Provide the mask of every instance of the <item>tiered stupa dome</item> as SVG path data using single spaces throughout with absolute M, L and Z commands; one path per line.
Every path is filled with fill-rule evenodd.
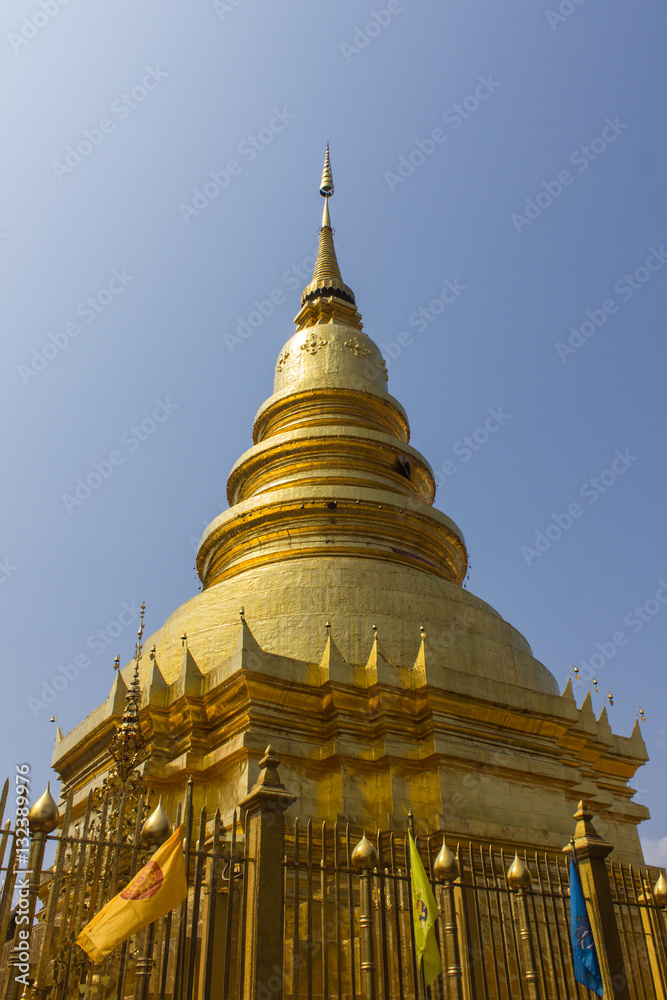
M 572 810 L 583 796 L 609 823 L 609 838 L 630 858 L 641 857 L 636 826 L 648 811 L 633 802 L 629 779 L 647 754 L 638 728 L 628 740 L 612 734 L 605 713 L 596 721 L 588 698 L 578 711 L 569 684 L 562 697 L 551 673 L 533 657 L 527 641 L 494 610 L 462 587 L 468 563 L 460 528 L 433 506 L 436 485 L 428 461 L 409 444 L 409 424 L 403 406 L 388 393 L 386 368 L 377 345 L 364 333 L 352 290 L 341 280 L 328 207 L 333 187 L 328 151 L 320 189 L 325 199 L 318 254 L 312 281 L 303 292 L 295 332 L 278 354 L 273 393 L 255 415 L 252 447 L 237 460 L 228 479 L 229 508 L 204 531 L 196 561 L 204 590 L 182 606 L 145 643 L 155 648 L 141 663 L 142 721 L 153 747 L 145 772 L 167 802 L 181 793 L 187 774 L 193 774 L 212 812 L 219 805 L 227 815 L 255 783 L 260 755 L 270 742 L 282 760 L 281 774 L 302 815 L 386 826 L 402 823 L 410 807 L 418 823 L 468 836 L 559 846 L 569 838 Z M 108 746 L 133 672 L 130 664 L 118 676 L 107 701 L 55 746 L 54 767 L 82 796 L 109 765 Z

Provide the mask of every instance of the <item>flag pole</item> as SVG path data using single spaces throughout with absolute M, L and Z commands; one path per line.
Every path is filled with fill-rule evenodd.
M 421 964 L 417 960 L 417 949 L 413 915 L 412 866 L 410 860 L 410 856 L 409 839 L 411 834 L 410 825 L 411 827 L 412 809 L 408 815 L 408 831 L 405 835 L 404 845 L 407 880 L 407 894 L 409 902 L 411 918 L 409 922 L 412 949 L 413 968 L 413 972 L 415 987 L 415 994 L 419 993 L 419 984 Z

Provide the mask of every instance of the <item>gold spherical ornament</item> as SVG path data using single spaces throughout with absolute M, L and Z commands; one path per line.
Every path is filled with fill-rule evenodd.
M 438 881 L 450 881 L 456 878 L 459 873 L 459 867 L 456 859 L 450 850 L 447 846 L 443 837 L 442 847 L 436 858 L 434 865 L 434 873 Z
M 667 906 L 667 880 L 662 872 L 661 873 L 653 889 L 653 895 L 656 902 L 659 906 Z
M 513 862 L 507 873 L 507 881 L 511 889 L 515 890 L 526 889 L 530 888 L 532 881 L 532 876 L 523 861 L 519 858 L 517 853 Z
M 57 828 L 59 821 L 59 812 L 55 801 L 50 792 L 50 782 L 48 782 L 46 792 L 35 802 L 29 811 L 28 816 L 29 827 L 32 833 L 39 832 L 49 833 Z
M 362 870 L 373 870 L 377 865 L 378 858 L 376 849 L 366 837 L 365 832 L 364 834 L 353 850 L 351 860 L 353 867 Z
M 160 797 L 158 805 L 145 821 L 142 828 L 142 838 L 147 844 L 156 846 L 164 842 L 171 835 L 172 831 L 170 822 L 162 806 L 162 801 Z

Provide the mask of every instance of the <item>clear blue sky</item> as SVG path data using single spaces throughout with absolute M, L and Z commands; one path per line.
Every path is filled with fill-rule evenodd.
M 642 705 L 651 763 L 637 774 L 638 798 L 653 810 L 644 830 L 652 858 L 667 860 L 665 690 L 667 546 L 665 528 L 664 394 L 667 219 L 665 213 L 664 4 L 590 0 L 577 5 L 521 0 L 271 3 L 267 0 L 87 4 L 80 0 L 7 0 L 0 15 L 3 146 L 0 245 L 4 325 L 2 528 L 0 546 L 5 695 L 0 705 L 4 772 L 28 760 L 37 790 L 46 782 L 54 732 L 52 710 L 66 731 L 106 697 L 113 679 L 113 658 L 130 659 L 136 631 L 122 607 L 146 599 L 149 633 L 197 589 L 192 541 L 223 507 L 227 472 L 250 441 L 252 416 L 270 391 L 275 358 L 292 332 L 302 281 L 295 272 L 315 250 L 321 201 L 317 193 L 324 143 L 330 141 L 336 189 L 331 208 L 343 277 L 356 293 L 366 330 L 388 353 L 391 392 L 407 407 L 415 444 L 439 474 L 438 505 L 462 527 L 471 555 L 469 586 L 521 631 L 563 687 L 571 664 L 597 656 L 595 710 L 612 691 L 611 726 L 627 736 Z M 64 666 L 85 655 L 91 663 L 36 717 L 28 705 Z M 245 340 L 236 331 L 273 292 L 278 303 Z M 65 500 L 97 464 L 101 485 L 80 503 Z M 447 286 L 446 305 L 430 306 Z

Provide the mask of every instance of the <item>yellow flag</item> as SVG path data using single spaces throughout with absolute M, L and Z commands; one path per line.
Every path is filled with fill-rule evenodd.
M 156 851 L 148 862 L 122 891 L 106 904 L 82 930 L 76 942 L 96 964 L 101 961 L 130 936 L 180 905 L 186 898 L 188 890 L 182 846 L 182 834 L 180 826 L 169 839 Z
M 413 906 L 413 918 L 418 969 L 423 966 L 424 980 L 427 987 L 442 972 L 441 956 L 438 947 L 434 925 L 438 915 L 437 906 L 418 851 L 411 834 L 409 833 L 410 862 Z

